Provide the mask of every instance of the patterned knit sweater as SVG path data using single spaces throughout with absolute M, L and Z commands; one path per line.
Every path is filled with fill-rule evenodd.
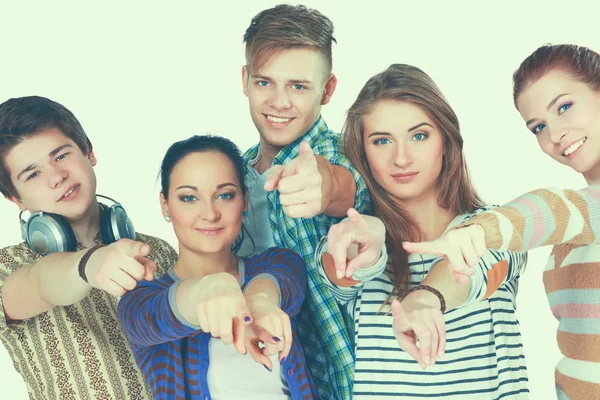
M 492 249 L 502 250 L 523 251 L 546 245 L 555 245 L 546 266 L 543 279 L 553 313 L 559 322 L 557 340 L 564 358 L 558 364 L 555 374 L 558 399 L 600 399 L 600 186 L 593 186 L 580 190 L 541 189 L 523 195 L 501 207 L 490 210 L 476 216 L 463 225 L 479 224 L 485 229 L 487 246 Z

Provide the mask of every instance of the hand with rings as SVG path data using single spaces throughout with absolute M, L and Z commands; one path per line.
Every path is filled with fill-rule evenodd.
M 263 293 L 256 293 L 249 295 L 245 295 L 248 308 L 252 316 L 252 323 L 246 327 L 246 348 L 254 360 L 263 365 L 271 372 L 273 367 L 270 357 L 279 352 L 279 362 L 282 363 L 288 355 L 291 349 L 293 339 L 290 319 L 288 315 L 270 301 L 268 299 L 267 295 Z M 261 342 L 264 347 L 258 346 Z

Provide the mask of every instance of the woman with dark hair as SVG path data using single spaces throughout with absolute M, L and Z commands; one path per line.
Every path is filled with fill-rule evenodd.
M 227 139 L 213 136 L 195 136 L 174 144 L 169 148 L 162 162 L 160 203 L 165 220 L 172 224 L 179 243 L 179 258 L 163 277 L 146 285 L 140 282 L 136 288 L 122 297 L 118 309 L 120 321 L 133 349 L 135 359 L 157 399 L 217 398 L 230 399 L 312 399 L 315 389 L 305 363 L 302 348 L 296 337 L 294 317 L 299 310 L 305 295 L 306 275 L 304 263 L 298 255 L 287 249 L 271 248 L 249 258 L 236 257 L 232 252 L 232 246 L 239 234 L 247 206 L 247 193 L 244 181 L 244 163 L 237 147 Z
M 462 151 L 463 143 L 456 115 L 431 78 L 417 67 L 395 64 L 368 80 L 348 112 L 343 135 L 345 153 L 364 178 L 371 193 L 375 216 L 381 220 L 385 229 L 368 217 L 349 211 L 347 220 L 331 228 L 316 257 L 322 264 L 322 278 L 354 319 L 356 346 L 354 398 L 379 398 L 383 397 L 477 399 L 528 398 L 527 377 L 515 307 L 517 280 L 526 260 L 525 254 L 489 251 L 482 256 L 479 273 L 472 276 L 468 286 L 455 282 L 446 265 L 447 261 L 433 255 L 407 254 L 402 245 L 403 241 L 431 240 L 483 210 L 481 200 L 471 185 Z M 380 259 L 382 250 L 388 254 L 387 266 Z
M 492 249 L 523 251 L 546 245 L 555 245 L 545 269 L 543 278 L 552 311 L 559 321 L 557 340 L 564 358 L 559 362 L 555 374 L 558 399 L 600 399 L 600 140 L 600 54 L 585 47 L 573 45 L 545 45 L 536 50 L 524 60 L 514 75 L 514 103 L 542 150 L 555 160 L 582 174 L 589 186 L 581 190 L 541 189 L 523 195 L 501 207 L 481 214 L 435 241 L 426 243 L 407 243 L 406 249 L 416 252 L 435 252 L 448 258 L 455 275 L 463 278 L 476 272 L 464 263 L 464 254 L 473 252 L 473 241 Z

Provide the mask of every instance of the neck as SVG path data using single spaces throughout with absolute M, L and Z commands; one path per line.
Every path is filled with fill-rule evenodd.
M 439 206 L 437 191 L 435 191 L 430 195 L 421 197 L 417 199 L 412 199 L 408 201 L 403 201 L 399 202 L 410 216 L 412 220 L 416 223 L 421 235 L 420 241 L 429 241 L 434 240 L 440 237 L 455 216 L 451 211 L 443 208 Z
M 258 161 L 254 166 L 254 167 L 259 174 L 261 174 L 270 168 L 274 160 L 274 159 L 281 149 L 281 147 L 274 146 L 268 143 L 261 137 L 259 146 Z
M 600 165 L 599 165 L 583 175 L 584 177 L 589 186 L 600 185 Z
M 228 272 L 238 277 L 237 258 L 229 249 L 215 253 L 203 253 L 197 252 L 187 247 L 180 242 L 179 247 L 179 257 L 173 269 L 180 279 L 192 278 L 199 279 L 209 275 L 221 272 Z
M 100 223 L 100 207 L 95 197 L 93 201 L 85 215 L 77 220 L 69 222 L 74 232 L 76 239 L 86 247 L 90 247 L 94 245 L 94 238 L 99 229 Z

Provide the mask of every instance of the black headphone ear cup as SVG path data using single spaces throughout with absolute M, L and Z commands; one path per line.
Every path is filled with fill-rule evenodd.
M 70 225 L 66 219 L 60 215 L 49 213 L 39 212 L 31 215 L 24 227 L 24 238 L 31 249 L 42 256 L 58 252 L 74 252 L 77 248 L 77 241 L 74 233 Z
M 102 237 L 103 243 L 108 244 L 112 243 L 120 239 L 125 238 L 135 240 L 136 236 L 134 227 L 131 221 L 127 215 L 123 207 L 118 203 L 108 207 L 105 206 L 100 215 L 100 232 Z

